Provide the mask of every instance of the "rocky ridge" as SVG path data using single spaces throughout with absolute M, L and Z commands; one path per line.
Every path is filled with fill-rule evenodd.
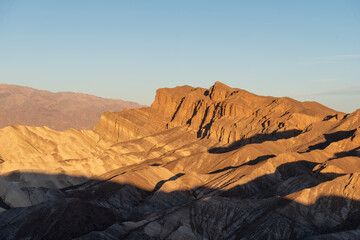
M 231 88 L 217 81 L 210 89 L 196 88 L 188 86 L 177 87 L 172 89 L 158 89 L 154 103 L 149 108 L 145 108 L 134 111 L 125 111 L 118 113 L 107 113 L 103 115 L 94 130 L 109 139 L 117 140 L 128 140 L 143 137 L 159 131 L 175 127 L 183 126 L 195 130 L 198 138 L 211 138 L 223 143 L 230 143 L 262 134 L 288 133 L 307 130 L 311 125 L 326 119 L 333 121 L 342 118 L 345 114 L 335 111 L 315 102 L 301 102 L 288 98 L 280 98 L 259 96 L 240 89 Z
M 187 86 L 158 90 L 154 103 L 148 108 L 125 110 L 118 113 L 108 112 L 103 114 L 93 131 L 70 130 L 63 132 L 57 132 L 47 128 L 11 127 L 0 130 L 1 150 L 0 207 L 4 210 L 0 215 L 0 236 L 5 236 L 9 239 L 41 239 L 45 238 L 60 239 L 289 239 L 341 239 L 358 238 L 360 234 L 360 193 L 359 189 L 360 159 L 360 109 L 350 114 L 338 112 L 314 102 L 299 102 L 293 99 L 258 96 L 217 82 L 210 89 L 196 88 Z M 55 228 L 50 222 L 57 222 Z

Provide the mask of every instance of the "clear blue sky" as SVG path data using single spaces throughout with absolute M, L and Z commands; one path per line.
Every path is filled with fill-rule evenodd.
M 23 85 L 45 90 L 84 92 L 100 96 L 134 101 L 148 105 L 152 102 L 157 88 L 184 85 L 210 87 L 215 81 L 263 95 L 289 96 L 299 100 L 314 100 L 341 111 L 350 112 L 360 107 L 360 1 L 354 0 L 253 1 L 167 0 L 161 1 L 59 0 L 0 0 L 0 82 Z

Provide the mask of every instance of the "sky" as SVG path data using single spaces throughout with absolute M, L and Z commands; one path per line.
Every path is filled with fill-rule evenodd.
M 261 95 L 269 95 L 278 97 L 287 96 L 303 101 L 317 101 L 338 111 L 351 112 L 360 107 L 360 1 L 336 0 L 269 1 L 207 0 L 158 1 L 140 0 L 60 0 L 0 0 L 0 83 L 17 84 L 56 92 L 60 91 L 83 92 L 103 97 L 121 99 L 150 105 L 154 99 L 156 89 L 184 85 L 209 88 L 216 81 L 220 81 L 232 87 L 239 88 Z

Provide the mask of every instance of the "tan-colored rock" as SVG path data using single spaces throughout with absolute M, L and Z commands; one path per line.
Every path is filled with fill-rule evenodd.
M 43 127 L 12 126 L 0 130 L 0 237 L 10 236 L 14 239 L 28 237 L 44 239 L 56 236 L 65 239 L 300 239 L 337 239 L 360 238 L 360 193 L 359 189 L 360 159 L 360 110 L 347 114 L 335 111 L 314 102 L 300 102 L 293 99 L 260 96 L 216 82 L 210 89 L 196 88 L 186 86 L 169 89 L 159 89 L 152 107 L 104 113 L 93 131 L 71 129 L 59 132 Z M 69 224 L 61 219 L 76 219 L 76 223 Z M 57 223 L 56 229 L 46 219 Z
M 273 133 L 296 134 L 296 131 L 304 131 L 314 123 L 323 121 L 327 117 L 336 115 L 338 119 L 344 117 L 343 113 L 337 112 L 314 102 L 301 102 L 288 98 L 279 98 L 258 96 L 239 89 L 231 88 L 217 81 L 210 89 L 194 88 L 188 86 L 178 87 L 171 89 L 159 89 L 154 102 L 150 108 L 124 111 L 116 114 L 106 113 L 95 127 L 95 131 L 107 138 L 113 139 L 128 140 L 146 136 L 158 131 L 180 126 L 185 126 L 196 131 L 198 137 L 212 138 L 224 143 L 230 143 L 245 138 L 249 138 L 259 134 L 268 134 Z

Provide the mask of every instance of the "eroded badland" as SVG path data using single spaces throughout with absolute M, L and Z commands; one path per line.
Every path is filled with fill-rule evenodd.
M 260 96 L 216 82 L 210 89 L 185 86 L 168 89 L 159 89 L 151 107 L 104 113 L 92 131 L 69 129 L 62 132 L 55 131 L 47 127 L 9 126 L 0 130 L 0 198 L 0 239 L 247 239 L 355 239 L 360 237 L 360 110 L 347 114 L 330 109 L 316 102 L 301 102 L 291 99 Z

